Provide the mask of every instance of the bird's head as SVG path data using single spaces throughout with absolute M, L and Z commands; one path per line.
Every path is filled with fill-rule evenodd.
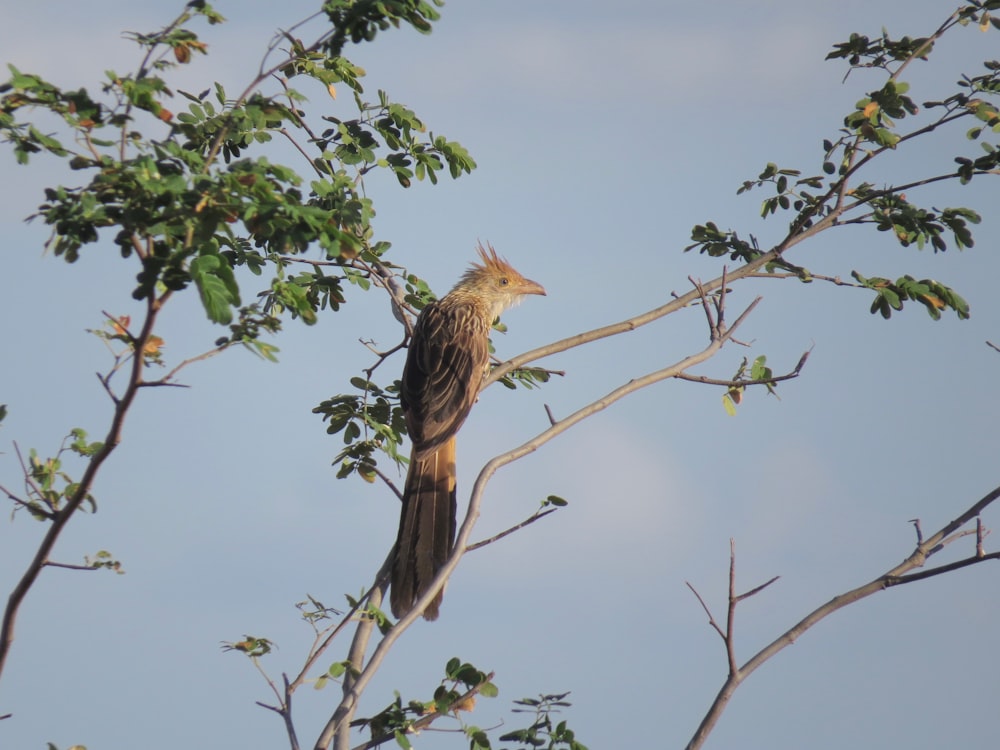
M 459 281 L 455 289 L 472 294 L 489 305 L 492 319 L 496 319 L 504 310 L 518 303 L 523 296 L 533 294 L 545 296 L 546 292 L 540 284 L 524 277 L 505 260 L 498 255 L 492 246 L 487 243 L 486 249 L 480 243 L 477 248 L 477 252 L 482 262 L 472 264 Z

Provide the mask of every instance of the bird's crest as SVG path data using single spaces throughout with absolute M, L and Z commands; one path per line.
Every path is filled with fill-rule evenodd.
M 491 244 L 488 241 L 485 249 L 480 241 L 476 248 L 478 256 L 482 259 L 482 264 L 478 263 L 472 263 L 471 266 L 476 271 L 485 271 L 497 273 L 513 274 L 520 278 L 520 274 L 503 258 L 499 256 Z

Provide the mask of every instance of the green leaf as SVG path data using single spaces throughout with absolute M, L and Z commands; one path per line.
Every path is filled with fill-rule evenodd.
M 479 691 L 482 696 L 490 698 L 497 697 L 499 694 L 499 690 L 497 686 L 491 682 L 486 682 L 480 686 Z
M 231 268 L 219 254 L 208 254 L 197 257 L 191 262 L 190 274 L 199 291 L 203 306 L 209 319 L 216 323 L 225 324 L 231 323 L 233 318 L 233 308 L 240 304 L 238 287 Z

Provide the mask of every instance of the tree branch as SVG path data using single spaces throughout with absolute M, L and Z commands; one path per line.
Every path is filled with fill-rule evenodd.
M 132 360 L 130 375 L 126 388 L 120 399 L 115 401 L 112 419 L 101 448 L 93 455 L 87 464 L 78 486 L 62 508 L 54 512 L 51 522 L 31 561 L 9 596 L 0 628 L 0 672 L 1 676 L 14 640 L 16 619 L 22 604 L 41 571 L 45 566 L 54 547 L 69 520 L 86 499 L 101 468 L 120 442 L 125 419 L 138 391 L 142 378 L 142 356 L 135 356 Z M 163 298 L 157 299 L 151 295 L 147 300 L 146 316 L 140 333 L 135 337 L 136 351 L 140 353 L 152 335 Z
M 972 557 L 917 573 L 907 575 L 908 571 L 923 566 L 927 559 L 956 537 L 954 533 L 979 515 L 1000 496 L 1000 487 L 997 487 L 955 519 L 918 544 L 913 551 L 903 562 L 868 583 L 837 596 L 811 612 L 791 628 L 758 652 L 741 667 L 729 675 L 687 746 L 688 750 L 696 750 L 702 746 L 721 716 L 734 692 L 746 677 L 820 621 L 840 609 L 893 586 L 914 582 L 946 573 L 988 560 L 1000 559 L 1000 553 L 978 554 Z

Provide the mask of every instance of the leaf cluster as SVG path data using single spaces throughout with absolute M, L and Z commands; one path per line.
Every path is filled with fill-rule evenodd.
M 350 726 L 369 729 L 374 740 L 384 736 L 394 737 L 399 747 L 408 748 L 412 746 L 408 738 L 411 733 L 430 723 L 436 716 L 451 715 L 457 718 L 459 713 L 473 710 L 476 695 L 490 698 L 498 696 L 498 688 L 490 681 L 492 676 L 457 658 L 450 658 L 445 666 L 445 675 L 430 701 L 411 700 L 404 706 L 398 693 L 391 704 L 372 717 L 355 719 Z M 470 739 L 470 748 L 490 748 L 488 735 L 477 727 L 466 727 L 464 731 Z
M 571 705 L 566 699 L 569 693 L 541 695 L 537 698 L 525 698 L 514 702 L 521 708 L 515 708 L 514 712 L 533 714 L 533 720 L 529 726 L 506 733 L 499 738 L 501 742 L 516 742 L 518 748 L 523 750 L 542 748 L 549 750 L 587 750 L 586 746 L 578 741 L 573 730 L 569 728 L 565 720 L 555 721 L 552 715 Z
M 339 56 L 347 42 L 356 43 L 373 41 L 378 32 L 393 27 L 398 28 L 401 22 L 405 22 L 421 33 L 430 33 L 432 22 L 438 20 L 440 16 L 436 8 L 443 6 L 443 0 L 428 2 L 424 0 L 326 0 L 323 5 L 323 11 L 327 16 L 334 30 L 324 43 L 324 50 L 332 56 Z
M 80 185 L 50 187 L 37 215 L 53 228 L 49 248 L 71 263 L 109 229 L 123 257 L 138 256 L 141 266 L 133 296 L 141 300 L 195 286 L 210 321 L 230 326 L 234 319 L 290 314 L 310 324 L 322 309 L 338 310 L 345 303 L 344 280 L 366 290 L 371 267 L 390 247 L 373 239 L 374 204 L 363 192 L 362 175 L 375 168 L 388 169 L 405 186 L 414 177 L 435 182 L 441 168 L 458 178 L 476 165 L 464 147 L 441 136 L 423 137 L 427 127 L 414 112 L 379 90 L 377 104 L 361 101 L 363 71 L 327 46 L 291 40 L 278 93 L 268 94 L 256 85 L 234 100 L 219 84 L 198 94 L 172 91 L 163 75 L 174 66 L 189 63 L 192 51 L 207 55 L 207 46 L 187 24 L 197 14 L 216 24 L 223 19 L 207 4 L 198 2 L 162 31 L 130 34 L 146 54 L 133 75 L 108 71 L 101 98 L 84 90 L 66 91 L 39 77 L 11 67 L 11 78 L 0 86 L 0 136 L 11 144 L 20 163 L 42 151 L 67 160 L 69 167 L 89 179 Z M 437 18 L 426 3 L 327 3 L 324 11 L 341 23 L 334 32 L 368 38 L 372 27 Z M 315 79 L 331 89 L 342 84 L 353 90 L 358 117 L 322 117 L 334 127 L 315 133 L 302 106 L 306 98 L 287 84 L 296 77 Z M 294 141 L 318 177 L 307 184 L 295 169 L 252 154 L 253 149 L 279 136 Z M 238 267 L 260 276 L 269 267 L 274 276 L 257 306 L 243 307 Z M 306 272 L 288 274 L 289 263 L 315 245 L 321 249 L 327 261 L 344 269 L 340 274 L 325 273 L 315 261 Z M 60 116 L 75 144 L 44 131 L 23 113 L 40 109 Z M 276 322 L 242 327 L 240 337 L 247 341 L 262 328 L 277 330 Z M 187 102 L 187 110 L 175 115 L 166 103 L 178 95 Z M 138 127 L 167 131 L 162 135 L 144 135 Z
M 355 377 L 349 382 L 361 394 L 340 394 L 325 400 L 312 410 L 327 423 L 327 433 L 332 435 L 343 432 L 344 447 L 333 460 L 334 464 L 341 463 L 336 476 L 343 478 L 355 472 L 369 483 L 376 479 L 376 450 L 385 453 L 399 465 L 407 460 L 398 450 L 406 433 L 406 426 L 399 400 L 399 380 L 394 381 L 391 386 L 383 388 L 364 378 Z
M 984 30 L 998 25 L 991 12 L 1000 7 L 994 0 L 965 3 L 933 36 L 891 38 L 887 32 L 875 39 L 856 34 L 832 49 L 827 59 L 846 59 L 850 68 L 877 68 L 888 74 L 881 85 L 856 102 L 836 137 L 824 139 L 818 173 L 769 164 L 753 179 L 744 180 L 737 193 L 766 188 L 774 191 L 761 202 L 761 215 L 764 219 L 783 213 L 788 219 L 787 228 L 772 245 L 762 247 L 752 234 L 748 240 L 712 221 L 693 226 L 690 244 L 685 249 L 746 264 L 739 273 L 789 274 L 807 282 L 820 278 L 842 284 L 839 273 L 821 275 L 788 261 L 788 254 L 795 245 L 821 231 L 843 226 L 869 224 L 893 237 L 903 248 L 932 248 L 935 253 L 945 251 L 950 244 L 960 250 L 975 246 L 972 227 L 982 221 L 979 213 L 968 207 L 939 208 L 920 204 L 915 197 L 922 186 L 949 180 L 966 185 L 976 176 L 1000 174 L 1000 144 L 986 142 L 984 135 L 1000 133 L 1000 111 L 995 100 L 1000 92 L 1000 61 L 984 61 L 985 72 L 977 76 L 962 76 L 955 92 L 919 106 L 901 76 L 910 62 L 927 59 L 941 35 L 954 26 L 975 23 Z M 894 184 L 874 170 L 882 154 L 907 148 L 919 138 L 969 118 L 977 123 L 966 131 L 966 140 L 979 143 L 980 155 L 957 154 L 953 170 L 930 174 L 903 184 Z M 894 282 L 851 269 L 858 286 L 877 292 L 871 308 L 887 318 L 907 300 L 920 301 L 934 319 L 940 319 L 942 310 L 951 309 L 962 319 L 969 317 L 969 306 L 957 292 L 939 282 L 902 275 Z
M 876 295 L 871 305 L 871 313 L 880 313 L 884 319 L 890 318 L 893 311 L 902 310 L 904 301 L 911 300 L 921 303 L 934 320 L 940 319 L 942 310 L 950 308 L 954 310 L 960 319 L 969 319 L 970 311 L 968 303 L 951 288 L 931 279 L 918 280 L 908 275 L 902 276 L 894 282 L 884 278 L 876 277 L 866 278 L 856 271 L 851 274 L 862 286 L 875 291 Z
M 34 519 L 42 521 L 53 521 L 79 491 L 81 486 L 78 480 L 64 468 L 64 457 L 68 452 L 87 459 L 102 451 L 103 443 L 88 441 L 86 431 L 75 427 L 65 439 L 55 455 L 42 458 L 34 448 L 29 450 L 27 460 L 22 466 L 25 484 L 25 494 L 16 507 L 26 509 Z M 92 513 L 97 511 L 96 500 L 90 492 L 85 492 L 83 498 Z

